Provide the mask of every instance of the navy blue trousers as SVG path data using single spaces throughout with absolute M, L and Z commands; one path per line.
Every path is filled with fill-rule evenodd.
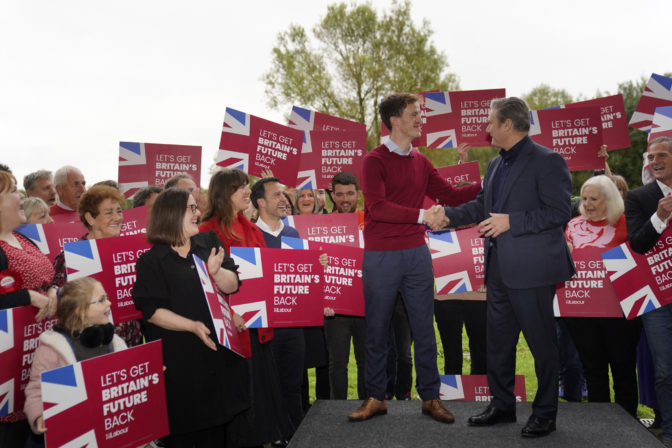
M 506 287 L 499 271 L 497 257 L 497 250 L 493 247 L 489 255 L 487 277 L 487 340 L 486 359 L 488 380 L 490 391 L 493 396 L 492 406 L 505 411 L 515 411 L 516 400 L 514 393 L 516 357 L 516 348 L 521 330 L 534 358 L 538 387 L 536 396 L 532 406 L 533 414 L 542 419 L 555 419 L 557 413 L 558 393 L 557 375 L 559 363 L 555 322 L 553 312 L 553 299 L 555 292 L 555 285 L 524 289 L 514 289 Z
M 434 280 L 430 253 L 426 245 L 410 249 L 385 251 L 365 251 L 363 261 L 363 279 L 365 299 L 366 325 L 365 359 L 365 376 L 367 395 L 380 400 L 384 399 L 387 380 L 386 369 L 390 323 L 399 291 L 403 298 L 415 347 L 415 360 L 417 383 L 417 390 L 422 400 L 439 398 L 440 380 L 437 365 L 437 348 L 433 322 L 434 296 Z

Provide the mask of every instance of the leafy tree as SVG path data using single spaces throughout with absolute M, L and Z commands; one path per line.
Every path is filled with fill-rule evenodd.
M 326 16 L 312 29 L 312 38 L 302 26 L 294 24 L 279 34 L 273 52 L 271 67 L 264 77 L 269 105 L 275 110 L 295 103 L 325 113 L 365 123 L 368 130 L 368 147 L 372 148 L 380 142 L 380 125 L 377 108 L 380 99 L 390 93 L 403 91 L 414 92 L 430 90 L 454 90 L 459 88 L 457 77 L 448 71 L 447 57 L 436 48 L 430 40 L 432 33 L 427 20 L 417 27 L 412 21 L 410 2 L 393 0 L 389 10 L 379 14 L 368 4 L 359 5 L 343 3 L 328 5 Z
M 528 105 L 532 110 L 538 110 L 570 103 L 576 100 L 564 89 L 555 89 L 546 84 L 542 83 L 529 92 L 522 95 L 521 97 Z

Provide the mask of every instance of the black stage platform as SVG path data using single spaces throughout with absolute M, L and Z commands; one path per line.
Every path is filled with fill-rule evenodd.
M 556 431 L 549 436 L 537 439 L 522 438 L 520 432 L 530 415 L 531 403 L 521 403 L 517 405 L 518 422 L 487 427 L 469 427 L 466 418 L 481 411 L 486 405 L 482 403 L 453 401 L 445 403 L 457 418 L 454 424 L 442 424 L 421 413 L 419 401 L 387 401 L 388 414 L 363 422 L 349 422 L 346 415 L 357 408 L 362 402 L 351 400 L 318 400 L 313 405 L 290 443 L 289 448 L 338 447 L 390 448 L 395 447 L 516 447 L 573 448 L 626 447 L 630 448 L 661 447 L 661 443 L 645 428 L 617 405 L 612 403 L 560 403 Z

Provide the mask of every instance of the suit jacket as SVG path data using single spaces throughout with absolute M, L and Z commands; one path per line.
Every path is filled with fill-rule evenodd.
M 660 235 L 653 226 L 650 220 L 651 216 L 656 212 L 659 200 L 663 198 L 663 194 L 656 181 L 633 190 L 628 193 L 625 200 L 625 208 L 626 222 L 628 237 L 632 249 L 639 253 L 644 253 L 653 248 Z
M 498 263 L 504 284 L 509 288 L 520 289 L 552 285 L 569 279 L 576 272 L 564 236 L 564 229 L 571 216 L 570 198 L 572 190 L 571 180 L 566 163 L 560 155 L 528 139 L 523 145 L 510 171 L 499 195 L 500 208 L 499 213 L 509 214 L 510 229 L 497 237 L 497 260 L 489 260 Z M 454 208 L 445 208 L 451 227 L 477 223 L 489 217 L 493 206 L 493 190 L 492 179 L 503 161 L 500 155 L 490 162 L 483 181 L 483 189 L 473 201 Z M 485 238 L 485 267 L 487 272 L 490 238 Z

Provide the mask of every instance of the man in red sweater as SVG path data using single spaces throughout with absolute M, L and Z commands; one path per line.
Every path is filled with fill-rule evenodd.
M 408 314 L 409 322 L 415 343 L 415 361 L 418 393 L 423 401 L 422 412 L 441 422 L 452 423 L 455 419 L 439 398 L 440 380 L 437 365 L 437 348 L 433 322 L 434 282 L 431 256 L 425 241 L 425 225 L 437 230 L 445 225 L 445 213 L 439 205 L 423 211 L 422 205 L 425 194 L 445 204 L 460 204 L 475 198 L 480 189 L 478 184 L 455 189 L 443 179 L 425 156 L 412 148 L 411 141 L 421 135 L 421 115 L 419 97 L 409 94 L 393 94 L 379 104 L 380 119 L 390 131 L 389 140 L 367 154 L 363 160 L 362 184 L 365 201 L 363 277 L 366 315 L 365 374 L 367 398 L 359 408 L 348 416 L 351 421 L 360 421 L 388 412 L 384 400 L 386 381 L 386 362 L 390 321 L 399 291 L 402 295 Z

